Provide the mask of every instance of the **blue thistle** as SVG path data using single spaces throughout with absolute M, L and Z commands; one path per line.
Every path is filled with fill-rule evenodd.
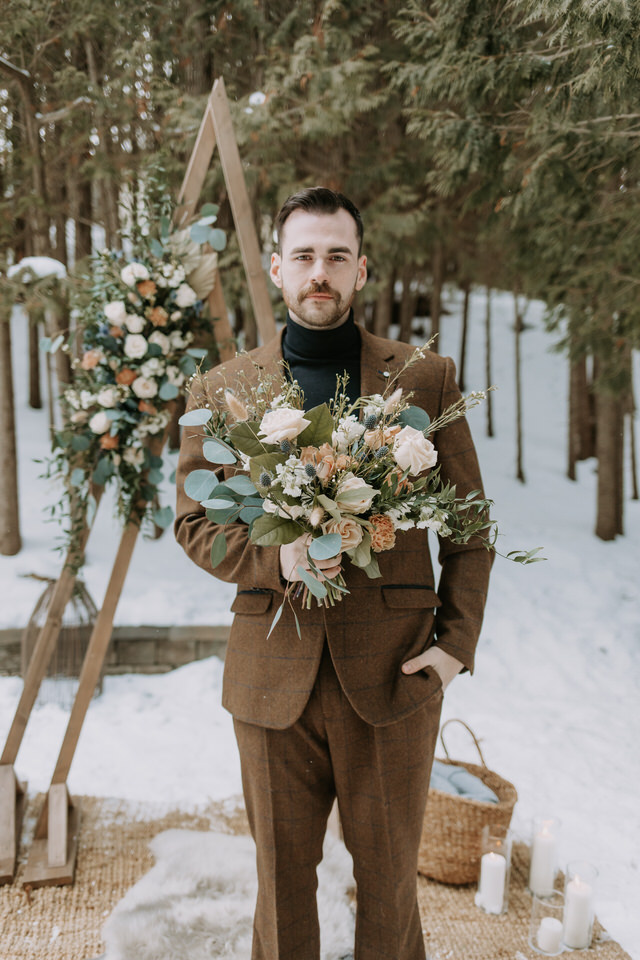
M 280 443 L 280 448 L 281 452 L 285 454 L 289 454 L 291 450 L 291 442 L 287 439 L 283 439 Z
M 270 487 L 272 481 L 270 475 L 267 471 L 263 471 L 258 478 L 258 482 L 259 486 L 267 488 Z
M 374 429 L 378 421 L 378 416 L 374 413 L 370 413 L 365 416 L 363 420 L 363 424 L 366 430 Z
M 311 479 L 316 478 L 316 468 L 312 463 L 307 463 L 304 468 L 306 475 Z
M 389 448 L 387 445 L 383 445 L 376 451 L 374 455 L 376 459 L 381 459 L 389 453 Z

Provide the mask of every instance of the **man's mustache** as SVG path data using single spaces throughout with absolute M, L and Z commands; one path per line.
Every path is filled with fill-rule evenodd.
M 311 283 L 302 289 L 298 297 L 299 302 L 314 294 L 322 294 L 330 296 L 337 302 L 340 298 L 339 293 L 332 289 L 327 281 L 320 284 Z

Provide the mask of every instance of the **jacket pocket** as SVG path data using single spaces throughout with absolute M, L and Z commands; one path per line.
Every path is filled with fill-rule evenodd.
M 240 590 L 237 594 L 231 606 L 231 612 L 238 614 L 257 615 L 266 613 L 272 603 L 273 598 L 273 594 L 271 590 L 263 590 L 255 589 L 253 590 Z
M 382 590 L 383 599 L 386 605 L 395 609 L 408 609 L 412 608 L 433 609 L 440 606 L 441 602 L 435 590 L 431 587 L 416 585 L 383 585 Z

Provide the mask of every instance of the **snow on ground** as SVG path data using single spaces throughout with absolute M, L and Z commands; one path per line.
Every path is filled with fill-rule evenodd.
M 512 296 L 506 293 L 494 296 L 494 438 L 485 437 L 486 408 L 480 407 L 470 415 L 488 491 L 503 533 L 501 551 L 542 546 L 548 561 L 524 568 L 497 557 L 474 677 L 459 677 L 447 692 L 442 719 L 462 717 L 480 737 L 487 764 L 516 785 L 519 795 L 512 825 L 518 836 L 528 840 L 532 816 L 545 813 L 562 819 L 562 862 L 575 858 L 591 860 L 598 867 L 597 912 L 602 922 L 635 960 L 640 960 L 640 750 L 640 610 L 638 581 L 640 503 L 625 500 L 625 536 L 607 544 L 593 537 L 596 484 L 594 461 L 581 464 L 577 483 L 565 479 L 567 363 L 552 349 L 553 337 L 544 331 L 540 304 L 529 306 L 523 342 L 525 485 L 515 480 L 514 348 Z M 242 789 L 230 718 L 220 708 L 221 663 L 213 659 L 186 666 L 167 675 L 106 678 L 103 694 L 90 707 L 69 778 L 72 792 L 183 806 L 235 797 Z M 60 557 L 52 551 L 56 528 L 43 522 L 42 507 L 51 502 L 52 488 L 37 477 L 41 469 L 31 461 L 47 452 L 47 413 L 28 410 L 25 397 L 24 322 L 16 311 L 13 322 L 23 549 L 15 558 L 0 557 L 4 602 L 0 607 L 0 628 L 26 624 L 43 584 L 24 577 L 30 573 L 57 575 Z M 159 541 L 139 540 L 115 619 L 117 624 L 229 624 L 232 589 L 191 565 L 168 533 Z M 18 758 L 17 769 L 33 791 L 47 789 L 68 716 L 52 704 L 35 709 Z M 101 506 L 89 546 L 85 578 L 93 598 L 101 603 L 120 533 L 107 502 Z M 484 387 L 484 294 L 473 294 L 466 389 Z M 0 744 L 9 728 L 22 684 L 17 677 L 0 679 Z M 460 300 L 451 293 L 439 350 L 458 359 Z M 475 750 L 463 728 L 451 724 L 445 735 L 452 757 L 475 761 Z

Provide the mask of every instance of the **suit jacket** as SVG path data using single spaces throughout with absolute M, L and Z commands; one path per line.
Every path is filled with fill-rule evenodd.
M 210 565 L 211 538 L 221 529 L 207 519 L 204 509 L 184 493 L 184 477 L 194 469 L 213 469 L 203 456 L 200 428 L 184 428 L 177 477 L 176 538 L 192 560 L 215 577 L 238 584 L 224 673 L 223 705 L 241 721 L 282 729 L 297 721 L 311 693 L 326 637 L 339 681 L 356 712 L 369 724 L 387 724 L 411 714 L 429 699 L 440 695 L 442 685 L 435 670 L 407 676 L 401 672 L 401 664 L 435 642 L 471 670 L 482 619 L 493 555 L 477 539 L 461 546 L 441 539 L 438 558 L 442 568 L 437 593 L 426 530 L 398 531 L 395 549 L 377 554 L 382 577 L 371 579 L 347 560 L 343 567 L 349 594 L 333 606 L 301 609 L 300 601 L 294 601 L 301 630 L 300 638 L 288 604 L 268 640 L 267 635 L 284 593 L 279 564 L 279 547 L 259 547 L 249 542 L 245 523 L 226 525 L 227 557 L 213 570 Z M 412 402 L 426 410 L 432 420 L 459 397 L 453 361 L 428 352 L 398 380 L 405 393 L 413 392 Z M 466 420 L 462 418 L 434 434 L 442 480 L 455 483 L 459 497 L 482 487 L 477 459 Z M 400 368 L 413 350 L 405 343 L 378 338 L 361 328 L 361 393 L 383 393 L 388 377 Z M 239 375 L 255 379 L 257 369 L 271 375 L 280 372 L 281 340 L 278 336 L 265 345 L 209 371 L 211 393 L 226 385 L 232 386 Z

